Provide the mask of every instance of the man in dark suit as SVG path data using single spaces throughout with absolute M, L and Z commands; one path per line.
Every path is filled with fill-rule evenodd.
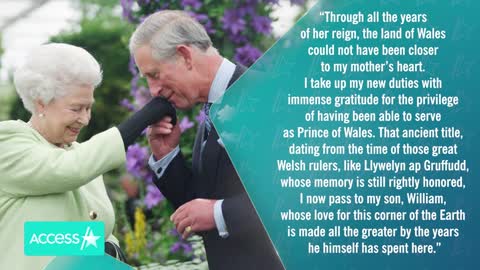
M 180 11 L 161 11 L 149 16 L 136 30 L 130 39 L 130 50 L 141 73 L 146 77 L 152 96 L 164 96 L 178 109 L 189 109 L 199 103 L 204 103 L 204 111 L 207 117 L 198 130 L 193 151 L 192 168 L 188 167 L 179 147 L 180 130 L 178 125 L 173 126 L 169 117 L 150 127 L 147 134 L 153 154 L 148 163 L 156 175 L 155 184 L 176 209 L 171 218 L 177 229 L 185 238 L 194 233 L 202 234 L 207 254 L 207 259 L 211 270 L 257 269 L 268 270 L 284 269 L 272 244 L 223 146 L 216 131 L 208 117 L 209 105 L 221 97 L 229 87 L 246 69 L 236 65 L 221 56 L 214 47 L 204 28 L 187 14 Z

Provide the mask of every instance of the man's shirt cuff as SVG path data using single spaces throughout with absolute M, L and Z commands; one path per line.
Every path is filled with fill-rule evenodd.
M 219 236 L 223 238 L 227 238 L 229 235 L 225 221 L 223 215 L 222 209 L 223 199 L 221 200 L 217 200 L 214 205 L 214 217 L 217 229 L 219 233 Z
M 161 159 L 157 161 L 155 159 L 153 155 L 154 154 L 150 155 L 150 157 L 148 161 L 149 166 L 156 175 L 158 179 L 161 178 L 161 177 L 171 162 L 179 152 L 180 150 L 179 146 L 178 146 Z

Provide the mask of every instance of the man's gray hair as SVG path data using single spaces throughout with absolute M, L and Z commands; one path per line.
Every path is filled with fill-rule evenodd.
M 14 74 L 14 82 L 17 92 L 21 98 L 25 108 L 32 113 L 35 113 L 35 101 L 39 100 L 46 104 L 57 98 L 66 96 L 73 87 L 95 87 L 99 85 L 102 79 L 102 72 L 99 64 L 92 55 L 82 48 L 67 44 L 57 43 L 50 43 L 38 47 L 34 49 L 27 55 L 25 63 L 21 67 L 17 68 Z
M 170 10 L 163 10 L 155 13 L 149 16 L 137 27 L 130 40 L 129 49 L 132 54 L 139 48 L 145 45 L 149 45 L 152 50 L 152 57 L 157 60 L 166 60 L 172 57 L 176 54 L 176 45 L 186 45 L 193 46 L 205 52 L 212 46 L 212 42 L 204 27 L 187 13 L 182 11 Z

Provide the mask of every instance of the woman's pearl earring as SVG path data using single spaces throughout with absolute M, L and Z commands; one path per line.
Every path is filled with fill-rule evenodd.
M 44 116 L 43 112 L 42 114 L 41 112 L 39 115 L 40 118 L 43 118 Z

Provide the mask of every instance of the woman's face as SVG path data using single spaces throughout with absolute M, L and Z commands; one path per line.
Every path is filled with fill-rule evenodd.
M 39 120 L 43 134 L 50 143 L 61 146 L 75 142 L 80 132 L 81 128 L 88 125 L 91 115 L 91 110 L 94 100 L 93 93 L 95 88 L 86 86 L 75 87 L 70 90 L 66 96 L 52 100 L 48 105 L 40 105 L 41 109 L 40 111 L 44 116 Z

